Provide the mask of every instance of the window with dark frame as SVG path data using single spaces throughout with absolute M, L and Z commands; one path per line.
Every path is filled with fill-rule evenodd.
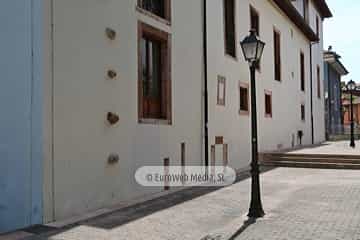
M 321 97 L 321 72 L 320 67 L 321 66 L 317 65 L 317 93 L 319 100 Z
M 259 15 L 256 9 L 251 6 L 250 7 L 250 26 L 251 24 L 250 28 L 256 31 L 256 33 L 259 37 Z
M 240 94 L 240 114 L 247 114 L 249 111 L 249 97 L 248 86 L 241 84 L 239 88 Z
M 303 103 L 301 106 L 301 120 L 304 121 L 305 121 L 305 106 Z
M 302 52 L 300 52 L 300 79 L 301 91 L 305 92 L 305 60 L 304 53 Z
M 147 119 L 167 120 L 170 124 L 171 118 L 171 108 L 170 59 L 170 51 L 169 47 L 170 35 L 167 33 L 156 29 L 143 23 L 139 23 L 139 93 L 138 91 L 139 99 L 139 120 Z
M 271 119 L 272 115 L 272 97 L 271 93 L 267 92 L 265 92 L 265 115 L 266 117 L 270 117 Z
M 280 81 L 281 81 L 281 48 L 280 50 L 281 44 L 280 34 L 278 31 L 274 30 L 274 67 L 275 80 Z
M 236 47 L 235 26 L 235 0 L 223 0 L 224 10 L 224 17 L 225 45 L 225 53 L 235 58 L 236 56 Z
M 316 34 L 319 39 L 320 37 L 320 23 L 319 16 L 316 16 Z
M 172 0 L 138 0 L 138 6 L 143 9 L 159 17 L 170 21 L 170 12 L 171 10 L 170 5 L 170 1 Z
M 257 36 L 259 36 L 259 23 L 260 25 L 259 19 L 259 15 L 256 9 L 251 6 L 250 7 L 250 29 L 252 29 L 256 31 Z M 255 61 L 255 66 L 257 70 L 260 70 L 261 66 L 260 61 L 259 59 L 256 63 Z

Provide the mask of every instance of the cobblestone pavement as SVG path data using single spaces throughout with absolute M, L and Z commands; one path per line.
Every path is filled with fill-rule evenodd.
M 250 179 L 244 180 L 226 188 L 219 189 L 185 202 L 160 210 L 161 205 L 165 206 L 170 199 L 137 206 L 133 208 L 90 220 L 82 224 L 60 232 L 48 238 L 34 237 L 30 239 L 96 240 L 100 239 L 153 240 L 223 240 L 256 240 L 260 239 L 269 240 L 316 240 L 320 239 L 329 240 L 360 240 L 360 171 L 347 170 L 292 169 L 288 168 L 278 168 L 262 174 L 262 191 L 264 208 L 267 214 L 265 218 L 255 222 L 247 221 L 246 216 L 249 204 L 249 195 Z M 151 212 L 152 208 L 159 211 Z M 126 222 L 125 218 L 132 218 Z

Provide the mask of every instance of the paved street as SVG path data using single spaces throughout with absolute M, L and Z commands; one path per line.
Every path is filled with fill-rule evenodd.
M 360 171 L 342 170 L 295 169 L 279 168 L 267 172 L 262 175 L 262 184 L 264 208 L 267 214 L 265 218 L 255 222 L 245 222 L 249 203 L 249 179 L 237 183 L 229 187 L 207 193 L 210 189 L 203 189 L 201 195 L 191 200 L 181 203 L 182 199 L 189 199 L 197 195 L 193 190 L 177 194 L 118 212 L 102 217 L 96 218 L 52 236 L 51 239 L 77 240 L 102 239 L 120 239 L 141 240 L 145 239 L 158 240 L 172 240 L 231 239 L 242 240 L 248 239 L 285 240 L 324 239 L 355 240 L 360 239 Z M 180 204 L 172 206 L 171 202 Z M 38 236 L 29 239 L 40 239 Z

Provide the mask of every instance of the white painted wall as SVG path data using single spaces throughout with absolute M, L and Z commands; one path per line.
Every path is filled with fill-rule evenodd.
M 202 58 L 202 17 L 201 0 L 172 1 L 172 25 L 168 26 L 143 15 L 136 10 L 136 0 L 128 1 L 108 0 L 104 1 L 90 0 L 53 0 L 52 18 L 54 23 L 53 48 L 48 34 L 48 49 L 53 51 L 53 72 L 46 72 L 50 80 L 47 86 L 48 91 L 53 91 L 53 96 L 44 95 L 53 101 L 53 109 L 47 108 L 48 119 L 53 117 L 53 123 L 47 121 L 47 138 L 53 138 L 53 148 L 47 147 L 45 178 L 50 181 L 54 179 L 53 186 L 45 184 L 45 213 L 46 221 L 58 220 L 104 207 L 113 205 L 162 190 L 143 188 L 136 184 L 133 175 L 137 168 L 144 165 L 162 165 L 164 157 L 170 157 L 172 165 L 180 164 L 180 142 L 186 142 L 187 152 L 187 164 L 203 164 L 202 121 L 203 117 L 202 98 L 203 71 Z M 269 1 L 259 0 L 237 0 L 236 32 L 238 44 L 248 33 L 250 23 L 249 4 L 256 8 L 260 15 L 260 37 L 267 43 L 262 60 L 261 71 L 257 75 L 257 83 L 260 151 L 277 149 L 280 144 L 285 148 L 291 147 L 291 135 L 302 129 L 305 133 L 304 144 L 311 144 L 309 50 L 309 42 L 293 23 Z M 235 168 L 247 167 L 250 161 L 250 116 L 239 116 L 239 81 L 249 83 L 249 69 L 237 44 L 237 60 L 224 55 L 223 9 L 222 1 L 208 1 L 208 14 L 209 140 L 210 145 L 215 144 L 215 136 L 222 136 L 229 147 L 229 164 Z M 137 107 L 137 24 L 140 20 L 172 34 L 172 92 L 173 122 L 171 126 L 138 124 Z M 282 82 L 273 80 L 273 27 L 281 31 L 282 57 Z M 324 141 L 323 100 L 316 102 L 316 113 L 315 124 L 317 141 Z M 217 75 L 226 76 L 226 107 L 216 106 Z M 264 118 L 264 90 L 272 91 L 273 101 L 273 119 Z M 306 93 L 300 92 L 300 50 L 304 51 L 306 62 Z M 115 127 L 106 126 L 105 117 L 108 110 L 119 113 L 121 122 Z M 114 28 L 118 34 L 117 40 L 111 44 L 106 38 L 104 32 L 106 27 Z M 119 153 L 120 163 L 114 166 L 107 165 L 107 158 L 110 153 Z M 118 80 L 106 80 L 105 73 L 109 67 L 118 71 Z M 302 122 L 300 118 L 300 103 L 306 104 L 306 121 Z M 322 61 L 320 49 L 313 60 Z M 54 215 L 50 212 L 55 208 Z
M 134 174 L 137 168 L 146 165 L 163 165 L 163 158 L 170 157 L 172 166 L 180 164 L 180 143 L 186 142 L 187 164 L 201 164 L 202 102 L 202 41 L 201 0 L 172 1 L 172 23 L 170 27 L 140 14 L 136 9 L 136 0 L 128 1 L 108 0 L 104 1 L 90 0 L 54 0 L 54 139 L 55 219 L 60 219 L 133 199 L 140 196 L 163 190 L 141 187 L 135 183 Z M 172 126 L 138 124 L 137 91 L 137 25 L 139 20 L 158 27 L 172 34 L 172 90 L 173 122 Z M 105 121 L 107 111 L 119 112 L 120 122 L 116 127 L 109 127 Z M 105 36 L 105 27 L 111 27 L 117 31 L 118 37 L 114 43 L 110 43 Z M 114 81 L 104 79 L 107 68 L 115 68 L 118 73 L 118 79 Z M 110 153 L 119 153 L 120 163 L 114 166 L 107 165 L 107 158 Z
M 310 57 L 309 42 L 296 26 L 283 14 L 275 7 L 271 1 L 237 1 L 237 41 L 241 41 L 248 33 L 250 26 L 249 7 L 250 3 L 260 14 L 260 38 L 267 43 L 261 65 L 261 72 L 257 73 L 258 114 L 260 150 L 265 151 L 276 149 L 280 146 L 287 148 L 291 147 L 292 133 L 296 136 L 298 130 L 303 130 L 305 135 L 302 144 L 311 144 L 310 83 Z M 209 5 L 209 25 L 212 26 L 209 31 L 209 68 L 210 90 L 209 94 L 210 102 L 210 142 L 214 143 L 215 136 L 222 135 L 229 144 L 230 158 L 230 163 L 237 168 L 246 166 L 250 160 L 250 116 L 242 116 L 238 114 L 239 106 L 239 96 L 238 85 L 239 81 L 249 84 L 249 73 L 248 66 L 243 57 L 239 44 L 237 46 L 237 60 L 224 55 L 224 47 L 223 6 L 222 1 L 211 1 Z M 273 27 L 281 32 L 281 38 L 282 82 L 274 81 L 273 38 Z M 324 141 L 323 108 L 323 101 L 314 96 L 315 129 L 316 142 Z M 216 106 L 216 93 L 217 75 L 223 75 L 227 78 L 226 107 Z M 265 118 L 265 106 L 264 94 L 265 90 L 271 91 L 273 98 L 273 118 Z M 305 57 L 306 83 L 305 93 L 300 91 L 300 51 L 304 52 Z M 314 73 L 313 85 L 316 87 L 316 62 L 322 67 L 321 52 L 314 51 Z M 301 103 L 305 103 L 306 111 L 306 122 L 301 121 L 300 109 Z M 316 88 L 313 88 L 313 95 L 317 96 Z M 309 18 L 313 19 L 313 10 Z

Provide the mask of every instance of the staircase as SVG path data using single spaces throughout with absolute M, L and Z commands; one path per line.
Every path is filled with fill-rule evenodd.
M 360 155 L 339 155 L 317 154 L 305 154 L 283 153 L 262 153 L 259 158 L 261 166 L 282 167 L 307 168 L 335 169 L 360 169 Z

